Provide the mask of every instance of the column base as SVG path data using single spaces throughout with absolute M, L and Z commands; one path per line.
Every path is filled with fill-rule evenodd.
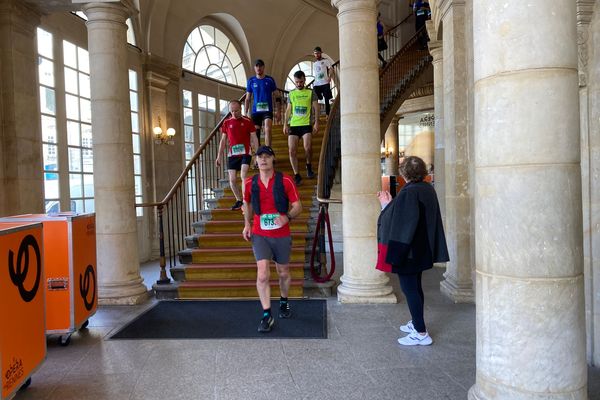
M 98 305 L 135 305 L 145 303 L 149 298 L 149 292 L 147 287 L 142 282 L 142 278 L 131 283 L 121 284 L 99 285 Z
M 475 295 L 472 284 L 468 285 L 459 285 L 447 278 L 444 281 L 440 282 L 440 291 L 447 297 L 455 303 L 475 303 Z
M 483 393 L 477 382 L 468 390 L 468 400 L 535 400 L 540 399 L 563 400 L 587 400 L 587 385 L 575 391 L 569 392 L 533 392 L 516 390 L 515 388 L 508 387 L 500 385 L 493 385 L 490 389 L 490 395 Z
M 365 283 L 342 277 L 341 279 L 342 283 L 337 287 L 338 300 L 340 303 L 353 304 L 394 304 L 398 302 L 391 286 L 387 285 L 388 279 L 386 278 L 383 282 L 369 283 Z

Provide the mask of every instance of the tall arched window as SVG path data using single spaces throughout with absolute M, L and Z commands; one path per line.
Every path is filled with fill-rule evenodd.
M 186 41 L 183 52 L 182 63 L 183 68 L 217 80 L 238 85 L 245 85 L 246 81 L 246 75 L 242 61 L 237 50 L 232 42 L 225 34 L 215 27 L 207 25 L 200 25 L 191 32 Z

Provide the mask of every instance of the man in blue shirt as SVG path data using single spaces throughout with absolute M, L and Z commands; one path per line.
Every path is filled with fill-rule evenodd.
M 265 126 L 265 145 L 271 146 L 271 131 L 273 116 L 272 94 L 276 91 L 277 87 L 273 78 L 265 74 L 265 65 L 263 59 L 256 59 L 254 67 L 256 76 L 249 78 L 247 84 L 247 91 L 245 101 L 245 108 L 247 116 L 252 119 L 255 125 L 257 136 L 260 142 L 260 131 L 263 121 Z M 251 94 L 253 99 L 251 110 L 250 108 L 250 98 Z

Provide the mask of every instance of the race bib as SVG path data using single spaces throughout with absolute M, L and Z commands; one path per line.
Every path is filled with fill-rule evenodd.
M 260 217 L 260 226 L 262 230 L 273 230 L 278 229 L 281 227 L 275 223 L 275 219 L 281 215 L 279 214 L 261 214 Z
M 233 156 L 242 155 L 246 154 L 245 144 L 236 144 L 231 147 L 231 155 Z
M 323 73 L 319 73 L 317 77 L 319 80 L 323 80 L 325 76 L 325 74 Z
M 294 115 L 297 116 L 302 117 L 307 115 L 308 108 L 307 107 L 299 106 L 295 106 L 294 109 Z
M 257 102 L 256 105 L 256 111 L 259 112 L 265 112 L 269 111 L 269 106 L 267 102 Z

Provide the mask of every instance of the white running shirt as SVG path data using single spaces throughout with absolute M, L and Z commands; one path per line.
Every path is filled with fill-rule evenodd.
M 320 59 L 322 60 L 314 61 L 313 68 L 313 72 L 315 79 L 313 86 L 319 86 L 328 84 L 330 81 L 328 74 L 327 69 L 332 67 L 332 64 L 330 60 L 326 58 Z

